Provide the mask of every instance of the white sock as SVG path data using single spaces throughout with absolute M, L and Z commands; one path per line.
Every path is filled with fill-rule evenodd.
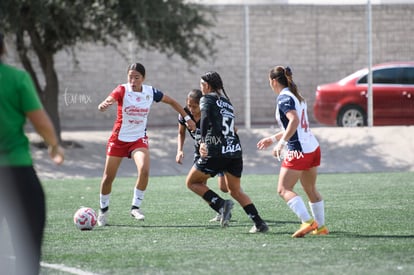
M 325 223 L 324 206 L 324 202 L 322 199 L 321 201 L 313 203 L 309 202 L 309 204 L 312 214 L 314 218 L 318 224 L 319 227 L 322 227 Z
M 102 209 L 108 207 L 109 207 L 110 197 L 110 193 L 106 195 L 100 194 L 100 208 Z
M 309 213 L 304 202 L 300 196 L 295 196 L 294 198 L 290 199 L 287 203 L 287 204 L 296 215 L 301 219 L 302 223 L 308 221 L 312 218 Z
M 137 207 L 141 207 L 140 206 L 144 198 L 144 193 L 146 192 L 135 188 L 134 189 L 134 193 L 132 201 L 132 205 Z

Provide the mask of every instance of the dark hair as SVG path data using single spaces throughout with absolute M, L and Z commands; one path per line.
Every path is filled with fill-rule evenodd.
M 4 42 L 4 36 L 2 32 L 0 32 L 0 56 L 2 56 L 3 55 L 5 51 Z
M 277 66 L 270 70 L 269 77 L 272 79 L 274 79 L 283 86 L 288 87 L 291 92 L 297 97 L 300 102 L 305 101 L 305 100 L 299 93 L 296 85 L 293 81 L 292 75 L 293 75 L 291 70 L 290 67 Z
M 202 94 L 201 90 L 197 89 L 195 89 L 191 90 L 188 94 L 187 97 L 193 100 L 198 103 L 199 103 L 201 96 L 202 98 Z
M 214 91 L 220 95 L 222 90 L 225 96 L 226 96 L 228 100 L 230 100 L 224 89 L 223 82 L 220 76 L 217 72 L 213 71 L 207 71 L 203 76 L 202 74 L 201 79 L 209 84 L 213 91 Z
M 134 63 L 128 66 L 128 71 L 133 70 L 137 71 L 138 72 L 144 77 L 145 77 L 145 68 L 142 64 L 138 63 Z

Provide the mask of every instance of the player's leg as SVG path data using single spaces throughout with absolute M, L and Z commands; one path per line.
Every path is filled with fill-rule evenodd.
M 202 197 L 206 192 L 210 190 L 210 188 L 206 185 L 207 181 L 211 176 L 211 175 L 203 173 L 194 166 L 190 169 L 190 170 L 187 176 L 186 181 L 186 185 L 188 189 L 189 189 L 198 195 Z
M 302 172 L 300 179 L 301 184 L 304 190 L 308 197 L 310 202 L 318 202 L 322 200 L 322 198 L 316 187 L 317 169 L 317 167 L 314 167 L 310 169 Z
M 137 148 L 131 153 L 131 157 L 132 157 L 136 165 L 138 174 L 134 190 L 131 209 L 131 215 L 135 218 L 139 220 L 144 220 L 145 217 L 140 208 L 142 203 L 144 199 L 144 195 L 149 181 L 150 159 L 149 148 Z
M 300 180 L 303 188 L 309 199 L 309 204 L 311 211 L 312 215 L 316 221 L 318 225 L 318 229 L 313 230 L 311 234 L 318 235 L 327 235 L 329 232 L 328 228 L 325 225 L 325 219 L 324 202 L 322 197 L 316 187 L 317 171 L 317 166 L 303 172 Z
M 110 196 L 112 188 L 112 184 L 115 178 L 118 169 L 122 161 L 122 157 L 109 156 L 107 155 L 103 174 L 100 187 L 100 208 L 98 216 L 98 226 L 102 226 L 107 225 Z
M 32 262 L 28 262 L 29 266 L 32 265 L 33 271 L 36 275 L 36 268 L 39 268 L 41 256 L 41 243 L 42 245 L 46 216 L 46 208 L 44 192 L 40 182 L 33 167 L 28 167 L 21 172 L 26 175 L 21 178 L 26 180 L 20 182 L 25 184 L 18 184 L 20 193 L 24 199 L 23 205 L 23 218 L 31 224 L 28 225 L 29 231 L 27 236 L 33 246 L 31 251 L 33 255 L 28 258 L 34 261 Z M 15 273 L 19 275 L 19 272 Z M 28 247 L 30 250 L 30 245 Z
M 218 186 L 220 190 L 224 193 L 227 193 L 228 191 L 227 185 L 225 180 L 224 173 L 221 172 L 217 174 Z M 216 214 L 213 218 L 208 221 L 212 222 L 220 222 L 222 218 L 222 217 L 221 213 L 216 213 Z M 230 217 L 231 219 L 231 214 Z
M 230 173 L 226 172 L 224 176 L 226 180 L 229 193 L 243 208 L 246 214 L 252 219 L 255 224 L 249 232 L 252 233 L 257 233 L 259 232 L 264 233 L 268 231 L 268 227 L 262 219 L 259 214 L 255 206 L 248 195 L 242 190 L 241 185 L 241 177 L 237 176 L 233 175 Z M 223 220 L 225 217 L 223 214 Z M 241 172 L 240 175 L 241 176 Z
M 204 199 L 214 211 L 222 215 L 222 216 L 230 214 L 226 213 L 231 210 L 233 202 L 230 200 L 225 200 L 207 186 L 206 182 L 211 176 L 210 174 L 202 172 L 202 171 L 198 169 L 203 169 L 206 167 L 202 164 L 200 165 L 196 164 L 199 166 L 194 165 L 190 170 L 187 176 L 186 181 L 186 186 L 192 191 Z
M 301 175 L 302 171 L 290 169 L 283 167 L 281 167 L 279 174 L 277 191 L 280 197 L 284 199 L 285 203 L 286 202 L 299 195 L 294 191 L 294 188 Z
M 224 174 L 225 173 L 221 172 L 217 174 L 218 184 L 219 189 L 224 193 L 227 193 L 228 191 L 227 184 L 225 179 Z
M 136 188 L 140 190 L 145 191 L 147 187 L 149 179 L 150 161 L 150 157 L 149 150 L 146 148 L 138 148 L 132 152 L 131 157 L 133 158 L 137 168 L 138 175 L 135 187 Z
M 0 223 L 4 222 L 2 216 L 6 219 L 5 227 L 10 234 L 11 241 L 13 248 L 8 251 L 7 245 L 3 251 L 2 242 L 0 245 L 0 251 L 8 254 L 1 254 L 5 258 L 0 260 L 0 263 L 4 263 L 0 272 L 2 274 L 38 274 L 40 269 L 41 249 L 45 225 L 46 215 L 46 209 L 44 193 L 43 189 L 34 169 L 32 166 L 23 166 L 19 167 L 0 167 L 0 171 L 2 188 L 0 194 L 0 204 L 4 215 L 0 215 Z M 6 258 L 11 258 L 12 254 L 15 257 L 10 263 Z
M 122 161 L 122 157 L 108 156 L 107 155 L 104 170 L 101 182 L 100 190 L 101 194 L 106 195 L 111 193 L 112 188 L 112 184 L 116 176 L 119 167 Z
M 303 200 L 293 189 L 300 177 L 301 177 L 302 171 L 298 170 L 290 169 L 282 166 L 279 174 L 278 191 L 279 195 L 283 198 L 289 207 L 299 218 L 302 222 L 301 227 L 291 237 L 302 237 L 313 230 L 317 227 L 316 223 L 309 213 Z

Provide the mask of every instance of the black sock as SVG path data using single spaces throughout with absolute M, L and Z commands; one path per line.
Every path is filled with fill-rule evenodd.
M 213 191 L 212 190 L 208 190 L 202 197 L 204 200 L 208 202 L 210 207 L 218 213 L 219 213 L 220 209 L 223 205 L 224 204 L 224 200 L 217 194 Z
M 258 212 L 254 204 L 250 204 L 243 207 L 243 208 L 246 213 L 254 222 L 256 226 L 260 226 L 264 222 L 258 213 Z
M 131 208 L 131 210 L 135 209 L 139 209 L 140 208 L 134 205 L 132 205 Z
M 102 214 L 103 213 L 104 213 L 108 211 L 109 207 L 108 206 L 104 208 L 100 208 Z

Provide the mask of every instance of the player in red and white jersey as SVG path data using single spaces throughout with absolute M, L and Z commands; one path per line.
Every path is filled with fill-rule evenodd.
M 134 63 L 128 67 L 128 83 L 120 85 L 113 90 L 110 94 L 98 107 L 99 111 L 104 111 L 113 104 L 117 102 L 117 117 L 110 137 L 107 144 L 107 155 L 100 190 L 100 209 L 98 217 L 98 225 L 102 226 L 107 224 L 110 196 L 112 188 L 112 184 L 122 160 L 125 157 L 134 159 L 138 172 L 138 176 L 135 185 L 130 215 L 139 220 L 143 220 L 145 218 L 140 208 L 148 184 L 150 164 L 149 145 L 146 133 L 148 115 L 153 102 L 162 102 L 168 104 L 180 114 L 184 117 L 189 129 L 195 130 L 195 124 L 177 101 L 151 86 L 145 85 L 143 83 L 145 79 L 145 69 L 143 65 L 139 63 Z
M 138 139 L 146 136 L 146 130 L 147 120 L 151 105 L 154 101 L 157 102 L 161 101 L 163 94 L 162 92 L 148 85 L 141 85 L 142 89 L 141 92 L 135 92 L 132 88 L 130 83 L 119 85 L 119 86 L 111 92 L 110 96 L 118 103 L 117 116 L 113 130 L 114 135 L 121 141 L 130 142 L 135 141 Z
M 269 76 L 269 83 L 273 91 L 278 95 L 277 99 L 276 118 L 282 130 L 274 135 L 261 139 L 256 146 L 260 149 L 264 149 L 277 142 L 272 154 L 280 160 L 283 159 L 282 166 L 280 170 L 278 185 L 278 192 L 295 214 L 301 219 L 302 223 L 300 229 L 295 232 L 291 237 L 302 237 L 311 232 L 315 235 L 325 235 L 330 233 L 325 225 L 324 202 L 316 187 L 317 168 L 320 164 L 321 154 L 319 144 L 317 140 L 313 135 L 310 129 L 307 114 L 307 106 L 305 100 L 298 91 L 296 85 L 292 79 L 292 73 L 289 67 L 277 66 L 270 71 Z M 310 215 L 302 198 L 293 190 L 299 179 L 304 190 L 308 197 L 312 216 Z

